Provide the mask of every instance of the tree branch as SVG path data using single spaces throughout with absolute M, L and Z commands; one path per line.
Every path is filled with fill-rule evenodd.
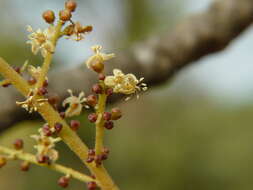
M 150 85 L 158 84 L 164 82 L 180 69 L 198 59 L 209 54 L 221 51 L 226 47 L 253 22 L 253 0 L 215 0 L 205 12 L 194 15 L 186 19 L 173 30 L 161 36 L 156 36 L 152 37 L 146 41 L 137 43 L 134 46 L 120 54 L 107 65 L 108 72 L 113 68 L 119 68 L 126 72 L 130 72 L 145 77 L 145 81 Z M 50 91 L 58 93 L 62 99 L 66 94 L 66 88 L 70 88 L 75 91 L 88 90 L 95 80 L 95 74 L 82 66 L 69 70 L 65 70 L 55 73 L 51 73 L 49 78 L 50 82 Z M 4 129 L 21 120 L 35 118 L 35 116 L 30 116 L 15 105 L 15 100 L 20 98 L 12 88 L 9 89 L 0 89 L 0 129 Z

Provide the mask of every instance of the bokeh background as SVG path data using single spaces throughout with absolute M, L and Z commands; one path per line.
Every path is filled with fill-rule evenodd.
M 106 161 L 106 165 L 116 182 L 125 190 L 153 190 L 157 189 L 190 190 L 251 190 L 253 186 L 253 127 L 253 74 L 252 56 L 253 42 L 253 28 L 250 28 L 230 45 L 225 51 L 206 57 L 182 70 L 176 77 L 160 86 L 153 87 L 137 101 L 133 100 L 126 103 L 122 101 L 117 104 L 124 111 L 124 116 L 122 120 L 116 123 L 116 128 L 106 134 L 106 144 L 111 150 L 110 160 Z M 101 44 L 110 52 L 123 52 L 136 41 L 143 40 L 151 35 L 159 35 L 171 29 L 180 21 L 192 14 L 206 9 L 213 0 L 110 0 L 78 0 L 79 7 L 74 18 L 85 24 L 90 24 L 94 25 L 94 31 L 86 37 L 85 41 L 78 43 L 71 41 L 63 40 L 59 43 L 58 52 L 54 60 L 54 67 L 74 67 L 84 61 L 91 53 L 89 46 L 96 44 Z M 25 44 L 27 37 L 25 26 L 29 24 L 36 28 L 46 26 L 40 16 L 43 11 L 50 8 L 57 11 L 63 6 L 64 0 L 53 1 L 49 0 L 40 1 L 28 0 L 0 0 L 0 55 L 13 64 L 21 64 L 27 59 L 37 63 L 42 58 L 33 56 L 30 52 L 30 47 Z M 0 190 L 23 190 L 62 189 L 55 184 L 60 174 L 33 165 L 29 173 L 23 173 L 18 169 L 19 161 L 10 163 L 0 170 Z M 36 133 L 42 121 L 25 121 L 0 134 L 0 143 L 9 146 L 14 139 L 18 137 L 26 140 L 26 150 L 32 152 L 33 140 L 29 138 L 30 134 Z M 86 171 L 78 159 L 70 152 L 66 146 L 60 143 L 58 147 L 61 157 L 59 162 L 72 167 L 80 171 Z M 86 112 L 79 119 L 83 120 L 83 126 L 79 133 L 91 147 L 94 139 L 94 128 L 85 122 Z M 85 185 L 73 179 L 69 189 L 85 189 Z

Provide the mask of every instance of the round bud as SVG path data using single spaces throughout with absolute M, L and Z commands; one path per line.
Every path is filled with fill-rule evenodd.
M 38 95 L 42 96 L 43 95 L 47 94 L 48 92 L 46 88 L 44 87 L 40 87 L 38 90 Z
M 96 84 L 95 83 L 92 87 L 92 91 L 97 94 L 101 94 L 103 90 L 101 86 L 102 85 Z
M 33 77 L 31 77 L 28 79 L 28 83 L 31 85 L 32 85 L 36 84 L 37 80 Z
M 15 149 L 18 150 L 24 149 L 23 148 L 23 146 L 24 144 L 22 139 L 16 139 L 13 144 Z
M 61 129 L 62 131 L 63 125 L 62 124 L 57 122 L 58 123 L 55 123 L 54 127 L 56 132 L 59 133 L 60 133 Z
M 95 123 L 97 119 L 97 114 L 96 113 L 92 113 L 88 115 L 88 119 L 91 123 Z
M 58 184 L 58 185 L 62 187 L 63 188 L 64 188 L 68 187 L 69 183 L 69 178 L 65 176 L 64 176 L 60 178 L 59 177 Z
M 92 26 L 86 26 L 82 28 L 82 29 L 83 34 L 85 32 L 90 32 L 94 29 L 93 28 Z
M 65 4 L 65 8 L 72 12 L 74 12 L 77 6 L 77 3 L 73 0 L 68 0 Z
M 46 136 L 52 136 L 52 132 L 49 125 L 47 124 L 45 124 L 42 128 L 43 134 Z
M 93 149 L 89 149 L 88 152 L 88 156 L 95 156 L 95 150 Z
M 20 168 L 21 171 L 28 171 L 30 167 L 30 163 L 27 161 L 25 161 L 21 163 Z
M 122 117 L 122 113 L 120 109 L 118 108 L 113 108 L 111 111 L 112 118 L 111 116 L 112 120 L 117 120 L 121 118 Z
M 100 81 L 101 80 L 105 80 L 105 76 L 106 77 L 103 73 L 99 73 L 98 77 Z
M 93 107 L 97 104 L 97 97 L 94 95 L 89 95 L 87 98 L 87 99 L 86 103 L 90 106 L 94 106 Z
M 107 121 L 111 120 L 111 113 L 109 112 L 104 112 L 103 117 L 103 119 Z
M 97 188 L 97 184 L 94 182 L 88 182 L 87 185 L 87 189 L 90 190 L 96 190 Z
M 1 157 L 0 155 L 0 168 L 1 168 L 6 165 L 7 161 L 5 157 Z
M 66 10 L 61 10 L 59 14 L 60 20 L 61 20 L 65 22 L 65 21 L 69 21 L 71 19 L 72 15 L 70 11 L 65 9 Z
M 46 22 L 50 24 L 54 22 L 55 20 L 55 15 L 53 11 L 52 10 L 48 10 L 46 11 L 42 14 L 43 18 Z
M 111 88 L 106 89 L 106 92 L 105 92 L 107 96 L 111 96 L 113 93 L 113 89 Z
M 97 166 L 102 165 L 102 155 L 96 155 L 94 160 Z
M 71 120 L 70 124 L 70 128 L 74 131 L 77 131 L 78 130 L 80 126 L 80 122 L 77 120 Z
M 95 72 L 100 73 L 104 70 L 104 63 L 102 62 L 98 59 L 94 60 L 93 62 L 91 62 L 90 66 Z
M 48 156 L 44 155 L 38 155 L 36 158 L 38 163 L 43 164 L 47 163 L 48 165 L 50 162 L 50 158 Z
M 109 130 L 113 128 L 114 127 L 114 123 L 111 121 L 107 121 L 104 123 L 104 127 Z
M 20 74 L 21 70 L 21 68 L 19 67 L 14 67 L 14 70 L 18 73 Z
M 48 85 L 48 80 L 44 80 L 43 85 L 43 87 L 47 87 Z

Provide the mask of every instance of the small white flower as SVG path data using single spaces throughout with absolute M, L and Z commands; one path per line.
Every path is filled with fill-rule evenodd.
M 98 45 L 94 45 L 96 46 L 92 46 L 91 48 L 93 51 L 95 55 L 91 56 L 86 62 L 87 67 L 90 69 L 91 69 L 91 65 L 92 65 L 97 62 L 103 63 L 108 60 L 113 58 L 114 56 L 115 58 L 115 54 L 112 53 L 110 54 L 101 53 L 102 46 Z
M 114 69 L 113 72 L 114 75 L 112 76 L 107 76 L 104 81 L 106 86 L 113 88 L 113 92 L 116 93 L 120 93 L 128 95 L 136 93 L 139 91 L 146 91 L 147 89 L 147 85 L 144 83 L 140 83 L 145 79 L 143 78 L 142 78 L 138 80 L 135 75 L 131 74 L 124 74 L 121 70 L 117 69 Z M 138 95 L 137 96 L 138 98 Z
M 50 26 L 46 29 L 43 31 L 40 29 L 36 30 L 38 31 L 33 31 L 32 27 L 31 26 L 27 26 L 27 31 L 32 33 L 28 36 L 29 41 L 28 39 L 27 43 L 30 44 L 31 44 L 31 49 L 34 54 L 37 54 L 40 50 L 42 55 L 44 58 L 47 54 L 48 53 L 53 53 L 54 51 L 54 45 L 52 41 L 53 36 L 54 38 L 55 32 L 55 27 L 51 26 Z
M 70 93 L 70 97 L 66 98 L 63 102 L 63 106 L 65 107 L 68 103 L 69 105 L 69 106 L 65 112 L 65 115 L 68 117 L 76 116 L 80 115 L 81 112 L 83 107 L 82 103 L 86 102 L 86 100 L 84 92 L 81 92 L 78 97 L 74 96 L 72 91 L 69 88 L 68 92 Z

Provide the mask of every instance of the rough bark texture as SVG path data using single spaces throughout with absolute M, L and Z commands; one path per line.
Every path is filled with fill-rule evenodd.
M 152 85 L 164 82 L 181 68 L 197 60 L 202 57 L 222 50 L 248 27 L 253 21 L 253 0 L 218 0 L 213 2 L 207 10 L 203 13 L 194 15 L 186 19 L 173 30 L 161 36 L 154 36 L 146 41 L 137 43 L 127 50 L 120 54 L 108 64 L 108 72 L 113 68 L 120 68 L 125 72 L 129 72 L 134 73 L 138 76 L 144 76 L 147 83 Z M 66 97 L 66 88 L 70 88 L 76 91 L 84 90 L 88 92 L 91 85 L 95 80 L 95 76 L 93 72 L 86 69 L 82 66 L 69 70 L 65 70 L 55 73 L 50 74 L 50 90 L 59 94 L 61 98 Z M 15 105 L 15 101 L 21 98 L 13 88 L 5 89 L 0 88 L 0 129 L 4 129 L 21 120 L 35 118 L 36 116 L 28 114 L 20 108 Z

